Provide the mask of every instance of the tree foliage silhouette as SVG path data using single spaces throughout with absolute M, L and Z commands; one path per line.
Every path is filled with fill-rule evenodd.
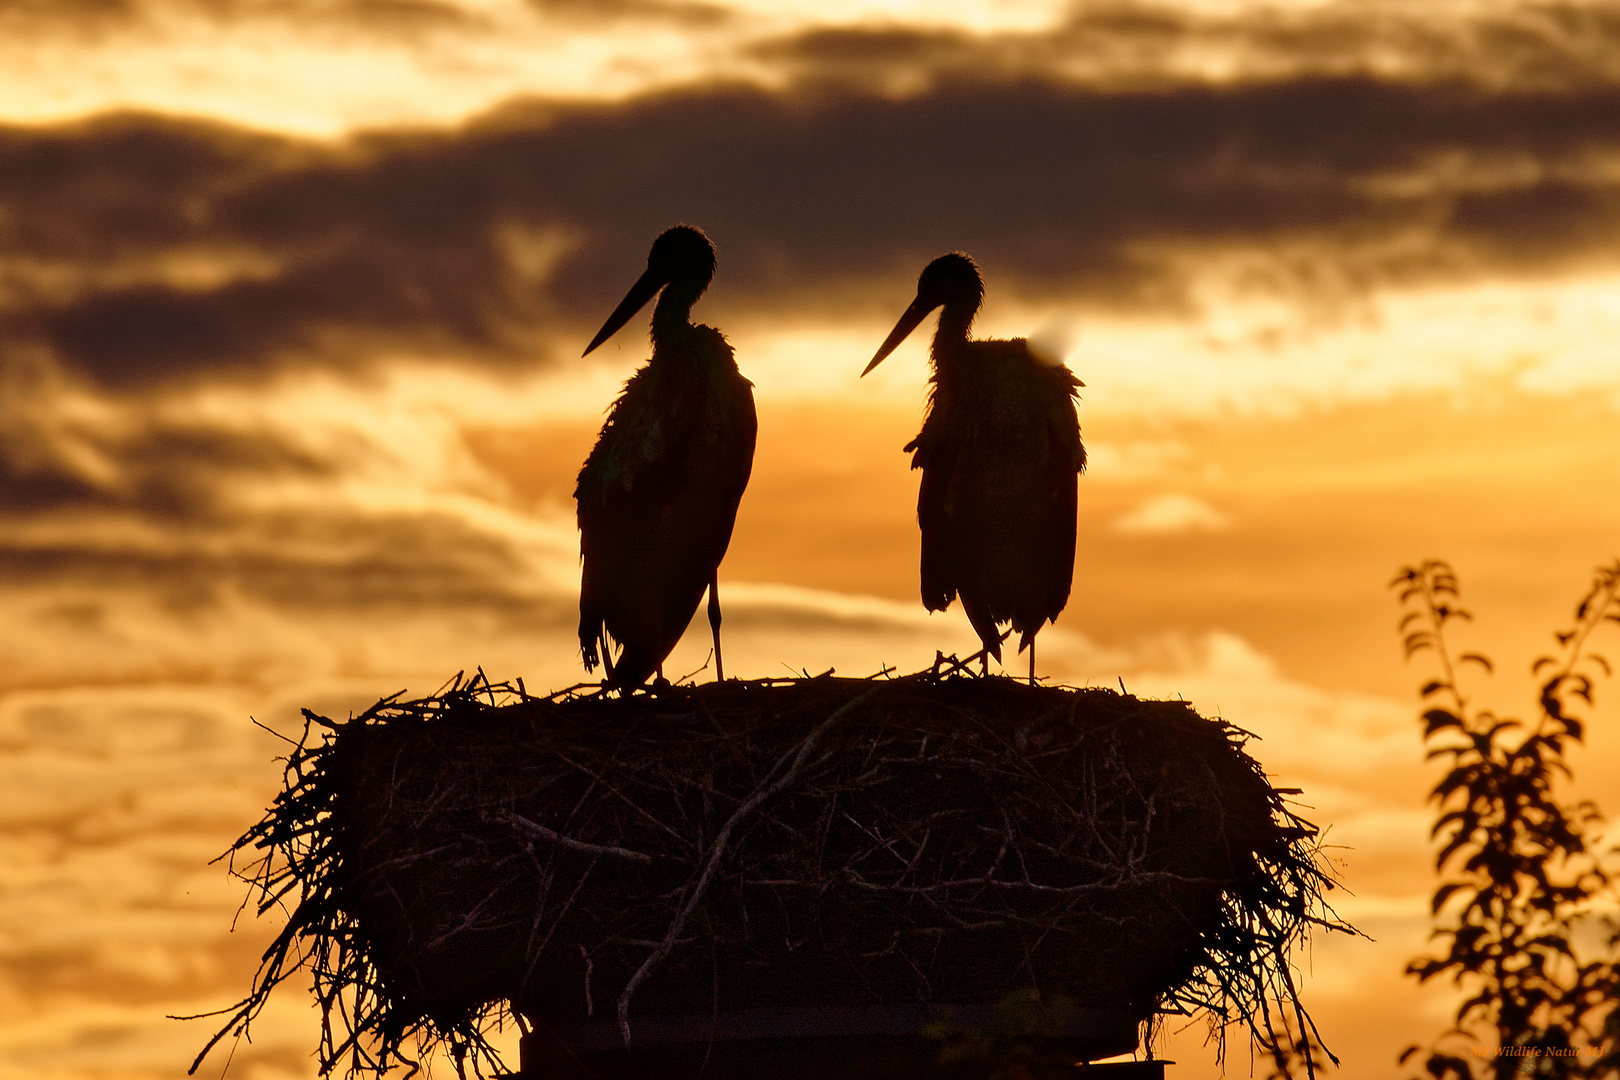
M 1430 836 L 1444 839 L 1435 864 L 1443 878 L 1432 899 L 1433 915 L 1450 912 L 1433 933 L 1448 944 L 1441 956 L 1413 959 L 1406 971 L 1423 982 L 1444 974 L 1474 992 L 1458 1007 L 1455 1027 L 1441 1036 L 1424 1061 L 1425 1072 L 1437 1080 L 1505 1080 L 1512 1076 L 1591 1078 L 1620 1076 L 1620 947 L 1616 920 L 1595 915 L 1597 902 L 1616 896 L 1609 862 L 1616 853 L 1594 850 L 1602 817 L 1591 801 L 1564 804 L 1553 793 L 1556 780 L 1570 775 L 1565 749 L 1583 740 L 1584 722 L 1573 709 L 1594 704 L 1595 676 L 1613 674 L 1609 661 L 1591 648 L 1593 635 L 1607 622 L 1620 623 L 1620 560 L 1598 568 L 1569 629 L 1556 632 L 1557 651 L 1537 658 L 1530 669 L 1541 681 L 1536 719 L 1531 725 L 1473 706 L 1461 682 L 1462 669 L 1471 664 L 1491 674 L 1491 660 L 1475 652 L 1454 655 L 1446 637 L 1449 623 L 1473 618 L 1461 605 L 1457 576 L 1446 561 L 1431 560 L 1404 568 L 1391 583 L 1407 612 L 1400 622 L 1406 657 L 1432 651 L 1440 672 L 1421 689 L 1428 757 L 1446 759 L 1451 767 L 1430 794 L 1440 813 Z M 1609 931 L 1607 956 L 1583 957 L 1573 944 L 1577 929 L 1585 920 L 1599 921 Z M 1403 1063 L 1419 1051 L 1413 1045 L 1400 1056 Z

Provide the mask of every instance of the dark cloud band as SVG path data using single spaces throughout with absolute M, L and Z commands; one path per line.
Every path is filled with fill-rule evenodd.
M 722 261 L 711 310 L 725 314 L 810 311 L 870 295 L 874 284 L 904 281 L 933 253 L 964 247 L 994 269 L 998 286 L 1128 305 L 1175 304 L 1187 257 L 1222 248 L 1306 250 L 1344 269 L 1335 288 L 1439 276 L 1555 268 L 1614 249 L 1617 188 L 1609 165 L 1620 152 L 1620 87 L 1494 93 L 1475 87 L 1314 78 L 1261 84 L 1102 92 L 1040 81 L 948 81 L 921 95 L 891 100 L 842 90 L 788 95 L 722 88 L 637 100 L 622 106 L 511 106 L 455 132 L 373 135 L 333 148 L 154 117 L 125 116 L 71 127 L 0 131 L 0 286 L 9 338 L 45 344 L 68 367 L 109 386 L 251 374 L 288 362 L 361 365 L 378 345 L 458 352 L 496 362 L 540 362 L 541 343 L 594 324 L 639 269 L 648 237 L 678 219 L 699 223 L 717 239 Z M 548 276 L 524 272 L 511 238 L 550 232 L 574 244 Z

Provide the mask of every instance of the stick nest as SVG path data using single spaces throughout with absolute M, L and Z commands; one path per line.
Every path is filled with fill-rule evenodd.
M 1244 748 L 1247 732 L 1197 715 L 1189 704 L 939 672 L 900 677 L 737 680 L 620 696 L 583 686 L 542 698 L 476 677 L 420 701 L 385 700 L 343 723 L 305 711 L 305 733 L 286 759 L 285 791 L 229 852 L 234 873 L 251 883 L 259 912 L 291 902 L 291 918 L 265 955 L 251 990 L 197 1061 L 226 1035 L 243 1035 L 274 987 L 307 966 L 323 1016 L 320 1072 L 375 1073 L 442 1044 L 461 1071 L 501 1068 L 484 1032 L 510 1008 L 527 1025 L 779 1005 L 995 1002 L 1032 989 L 1140 1017 L 1208 1009 L 1215 1020 L 1270 1024 L 1268 1002 L 1285 1001 L 1301 1020 L 1287 957 L 1312 924 L 1344 929 L 1322 900 L 1332 883 L 1320 860 L 1317 829 L 1292 813 Z

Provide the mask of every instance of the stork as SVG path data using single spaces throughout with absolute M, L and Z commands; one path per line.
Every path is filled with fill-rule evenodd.
M 740 374 L 731 347 L 718 329 L 690 322 L 690 310 L 711 282 L 716 264 L 714 247 L 699 229 L 678 224 L 656 237 L 645 270 L 585 349 L 589 355 L 661 292 L 651 319 L 652 358 L 626 382 L 579 474 L 576 491 L 582 562 L 579 637 L 586 670 L 605 663 L 608 685 L 623 689 L 639 686 L 661 666 L 682 635 L 707 589 L 717 677 L 723 680 L 717 570 L 729 544 L 739 503 L 750 476 L 758 429 L 751 382 Z
M 1019 652 L 1029 649 L 1029 678 L 1035 680 L 1034 641 L 1036 633 L 1064 609 L 1071 589 L 1075 553 L 1077 480 L 1086 460 L 1074 404 L 1081 381 L 1061 362 L 1032 350 L 1026 340 L 969 340 L 969 329 L 983 301 L 984 286 L 977 264 L 958 251 L 932 260 L 919 277 L 917 294 L 861 375 L 875 369 L 934 309 L 942 309 L 931 349 L 932 372 L 928 408 L 920 433 L 903 449 L 913 453 L 912 468 L 923 470 L 917 507 L 921 538 L 921 595 L 928 611 L 944 610 L 958 597 L 987 654 L 1001 660 L 1000 624 L 1009 623 L 1020 635 Z

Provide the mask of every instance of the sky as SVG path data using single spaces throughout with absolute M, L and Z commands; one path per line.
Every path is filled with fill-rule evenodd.
M 583 360 L 583 345 L 642 269 L 652 237 L 677 221 L 701 226 L 718 246 L 719 270 L 695 317 L 725 330 L 759 399 L 759 453 L 724 566 L 728 672 L 913 670 L 975 641 L 959 609 L 928 616 L 917 599 L 916 481 L 900 448 L 917 432 L 927 371 L 923 333 L 865 380 L 857 378 L 935 255 L 963 249 L 982 264 L 988 291 L 977 334 L 1046 337 L 1087 384 L 1078 410 L 1091 464 L 1081 480 L 1076 581 L 1067 610 L 1040 638 L 1044 676 L 1188 701 L 1257 734 L 1249 749 L 1326 832 L 1344 887 L 1336 909 L 1370 938 L 1320 937 L 1300 957 L 1304 1000 L 1354 1080 L 1396 1076 L 1395 1054 L 1445 1028 L 1455 997 L 1400 974 L 1425 947 L 1434 879 L 1415 691 L 1428 669 L 1402 663 L 1388 581 L 1401 566 L 1434 555 L 1454 562 L 1477 620 L 1460 644 L 1493 654 L 1501 672 L 1480 698 L 1521 715 L 1533 705 L 1527 672 L 1620 537 L 1620 3 L 1500 0 L 1093 3 L 863 0 L 0 0 L 0 786 L 0 1080 L 155 1080 L 180 1076 L 212 1028 L 164 1017 L 224 1007 L 242 994 L 274 925 L 236 916 L 244 889 L 209 862 L 259 816 L 281 782 L 274 731 L 294 731 L 299 707 L 344 715 L 396 690 L 428 694 L 464 668 L 554 689 L 580 681 L 573 481 L 609 402 L 647 354 L 644 317 Z M 315 1015 L 289 984 L 230 1058 L 228 1077 L 267 1080 L 313 1077 Z M 1570 792 L 1620 802 L 1620 744 L 1610 687 L 1603 687 Z M 1184 1080 L 1251 1074 L 1240 1038 L 1220 1063 L 1196 1024 L 1161 1047 Z M 698 672 L 709 649 L 700 619 L 667 667 Z

